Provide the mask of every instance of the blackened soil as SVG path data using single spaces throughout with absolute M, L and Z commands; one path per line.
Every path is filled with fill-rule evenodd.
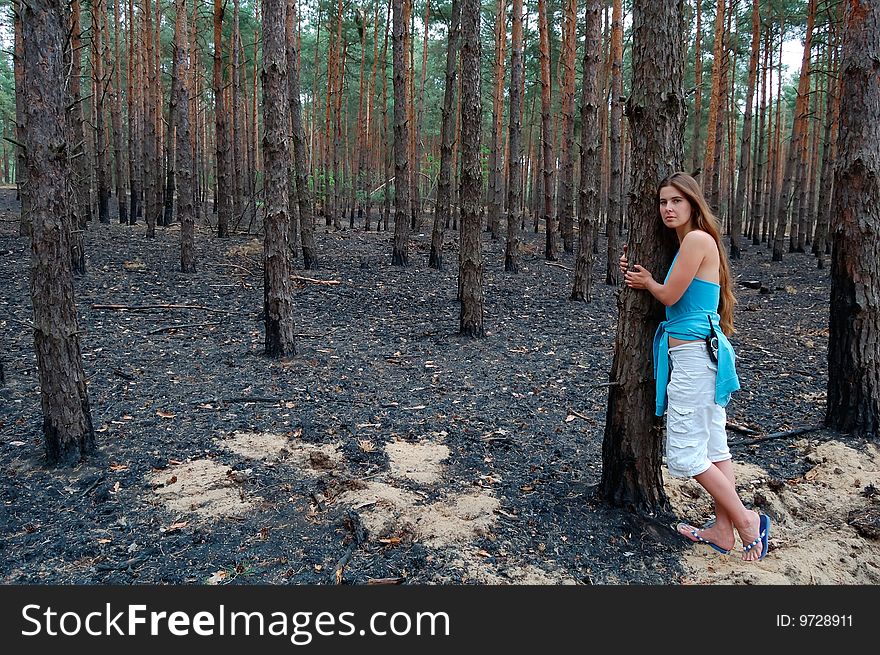
M 601 445 L 616 318 L 615 289 L 604 284 L 604 263 L 596 263 L 593 303 L 569 302 L 572 271 L 543 262 L 542 236 L 530 232 L 520 275 L 503 272 L 503 241 L 484 236 L 486 339 L 459 338 L 455 244 L 446 249 L 447 271 L 428 269 L 429 227 L 412 237 L 409 268 L 390 267 L 391 232 L 318 231 L 321 269 L 294 273 L 338 285 L 299 280 L 296 287 L 297 356 L 281 363 L 263 357 L 261 254 L 254 234 L 218 241 L 206 228 L 198 233 L 198 273 L 180 274 L 177 228 L 159 228 L 156 239 L 146 240 L 144 225 L 91 224 L 87 233 L 88 272 L 76 282 L 81 346 L 100 455 L 71 470 L 48 469 L 42 453 L 40 400 L 32 339 L 28 241 L 16 235 L 14 190 L 3 189 L 0 220 L 0 346 L 7 380 L 0 390 L 0 581 L 7 583 L 203 583 L 219 571 L 236 583 L 333 583 L 336 565 L 352 544 L 358 510 L 332 503 L 332 488 L 386 475 L 389 463 L 383 446 L 395 440 L 413 442 L 442 431 L 450 451 L 441 482 L 429 486 L 403 482 L 429 500 L 451 487 L 489 487 L 501 503 L 492 529 L 457 547 L 477 552 L 502 580 L 508 570 L 532 566 L 590 584 L 669 584 L 680 580 L 679 556 L 687 544 L 665 528 L 668 516 L 649 522 L 595 500 L 592 492 L 601 474 Z M 750 246 L 733 266 L 739 301 L 735 342 L 743 388 L 728 407 L 730 422 L 754 430 L 755 436 L 730 431 L 735 457 L 764 467 L 770 475 L 784 479 L 804 474 L 807 467 L 793 437 L 755 442 L 753 437 L 822 423 L 825 396 L 829 277 L 810 254 L 793 254 L 774 265 L 764 245 Z M 263 499 L 257 507 L 239 516 L 208 520 L 167 510 L 155 497 L 147 476 L 192 459 L 209 459 L 241 472 L 240 494 Z M 401 578 L 407 583 L 471 583 L 455 548 L 430 548 L 415 539 L 379 539 L 369 533 L 344 567 L 343 581 L 358 584 L 381 578 Z M 294 467 L 248 459 L 221 446 L 236 431 L 275 433 L 309 444 L 341 442 L 347 470 L 300 476 Z M 95 305 L 190 305 L 209 309 L 103 310 Z M 848 437 L 820 430 L 805 435 L 812 440 Z M 760 280 L 768 294 L 738 284 Z M 562 254 L 559 264 L 572 269 L 573 255 Z

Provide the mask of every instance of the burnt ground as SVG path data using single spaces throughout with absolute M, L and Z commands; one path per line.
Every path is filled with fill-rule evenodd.
M 391 232 L 317 231 L 322 268 L 297 275 L 338 284 L 298 280 L 296 289 L 298 356 L 282 363 L 262 357 L 262 279 L 257 236 L 239 234 L 224 242 L 199 231 L 197 275 L 178 273 L 178 229 L 159 227 L 156 239 L 146 240 L 144 225 L 91 224 L 86 236 L 88 271 L 76 284 L 82 351 L 100 455 L 71 470 L 47 469 L 42 454 L 40 409 L 28 287 L 29 243 L 16 235 L 14 190 L 3 189 L 0 216 L 0 347 L 7 380 L 0 393 L 0 581 L 7 583 L 334 583 L 338 561 L 348 554 L 341 581 L 356 584 L 392 577 L 413 583 L 547 582 L 571 581 L 589 584 L 673 584 L 682 581 L 681 555 L 688 544 L 664 527 L 671 515 L 647 522 L 594 500 L 592 491 L 600 476 L 602 432 L 616 321 L 615 289 L 602 284 L 604 265 L 597 263 L 593 303 L 569 302 L 571 272 L 543 262 L 542 236 L 530 233 L 520 275 L 503 273 L 503 240 L 484 239 L 487 338 L 473 341 L 457 337 L 456 271 L 428 269 L 429 227 L 413 237 L 409 268 L 390 267 Z M 858 449 L 862 442 L 822 429 L 800 442 L 785 438 L 753 442 L 756 436 L 821 424 L 825 399 L 829 274 L 808 254 L 788 255 L 782 264 L 771 264 L 767 248 L 750 246 L 732 268 L 737 281 L 760 280 L 769 294 L 737 284 L 739 333 L 734 337 L 743 387 L 728 407 L 729 422 L 755 430 L 754 436 L 730 431 L 735 457 L 786 481 L 810 469 L 801 444 L 837 438 Z M 483 515 L 460 513 L 454 520 L 475 525 L 444 540 L 437 529 L 427 535 L 400 509 L 380 531 L 363 517 L 384 501 L 341 502 L 346 492 L 365 489 L 372 482 L 390 484 L 431 515 L 469 494 L 481 494 Z M 159 491 L 173 487 L 179 467 L 194 460 L 230 467 L 228 489 L 248 503 L 246 510 L 210 516 L 164 505 Z M 392 471 L 389 444 L 430 444 L 448 447 L 438 479 L 421 479 Z M 228 448 L 229 438 L 240 433 L 279 435 L 289 446 L 265 460 Z M 95 309 L 97 305 L 179 304 L 211 308 L 120 311 Z M 333 445 L 333 458 L 315 455 L 317 447 Z M 563 253 L 559 263 L 571 268 L 574 256 Z M 304 462 L 292 454 L 313 447 Z M 450 243 L 445 260 L 458 260 Z

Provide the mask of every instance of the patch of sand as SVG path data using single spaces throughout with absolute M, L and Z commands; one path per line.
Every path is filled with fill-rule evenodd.
M 297 467 L 299 471 L 311 477 L 319 476 L 328 470 L 341 468 L 343 460 L 338 444 L 326 444 L 322 445 L 292 442 L 284 434 L 237 432 L 223 442 L 224 447 L 244 457 L 269 462 L 284 461 Z
M 878 500 L 866 497 L 863 490 L 870 485 L 880 489 L 880 450 L 871 444 L 864 453 L 830 440 L 815 447 L 799 442 L 799 447 L 806 447 L 806 459 L 815 466 L 801 478 L 783 483 L 773 482 L 765 471 L 753 466 L 735 463 L 735 473 L 743 501 L 749 506 L 754 504 L 771 517 L 770 551 L 761 562 L 749 563 L 741 561 L 741 543 L 727 556 L 718 554 L 703 544 L 685 550 L 686 582 L 701 584 L 880 584 L 880 541 L 863 537 L 847 523 L 849 511 L 875 506 Z M 712 513 L 711 499 L 694 481 L 666 478 L 666 489 L 677 515 L 688 521 L 703 520 Z
M 252 508 L 261 498 L 245 498 L 240 486 L 229 476 L 233 471 L 230 467 L 208 460 L 202 459 L 182 463 L 148 476 L 148 481 L 154 488 L 154 493 L 164 503 L 168 510 L 177 513 L 193 513 L 204 519 L 217 518 L 242 514 Z
M 430 503 L 423 503 L 421 497 L 414 493 L 385 483 L 372 481 L 365 484 L 365 488 L 347 491 L 334 498 L 336 502 L 358 509 L 363 524 L 372 539 L 408 532 L 416 540 L 431 548 L 448 547 L 484 535 L 494 521 L 494 510 L 500 507 L 500 503 L 494 496 L 482 491 L 471 494 L 453 495 L 446 499 Z
M 446 445 L 428 441 L 413 444 L 403 441 L 396 441 L 386 445 L 385 449 L 388 456 L 391 474 L 395 477 L 408 479 L 421 484 L 432 484 L 438 481 L 442 472 L 442 462 L 448 458 L 450 451 Z

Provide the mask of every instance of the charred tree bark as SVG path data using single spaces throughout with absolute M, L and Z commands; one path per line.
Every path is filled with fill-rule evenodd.
M 601 165 L 598 114 L 600 99 L 599 76 L 601 72 L 601 9 L 600 0 L 588 0 L 586 8 L 586 21 L 581 108 L 581 167 L 578 218 L 579 222 L 579 242 L 571 300 L 591 302 L 592 281 L 594 226 L 599 221 L 599 194 Z
M 545 245 L 545 259 L 554 262 L 557 258 L 556 232 L 553 213 L 553 177 L 555 166 L 555 162 L 553 154 L 553 140 L 551 124 L 551 92 L 549 31 L 547 15 L 546 0 L 538 0 L 538 11 L 540 50 L 541 88 L 541 105 L 542 145 L 543 205 L 542 212 L 545 223 L 546 238 Z
M 143 138 L 142 132 L 139 128 L 142 124 L 142 118 L 140 110 L 142 103 L 139 96 L 141 87 L 140 76 L 140 67 L 137 63 L 140 57 L 139 51 L 136 41 L 136 34 L 134 18 L 134 0 L 128 0 L 128 17 L 126 33 L 128 44 L 127 49 L 128 53 L 127 60 L 128 69 L 126 98 L 128 115 L 128 156 L 129 178 L 129 225 L 134 225 L 138 216 L 141 212 L 141 201 L 142 185 L 141 176 L 142 142 Z
M 623 155 L 621 145 L 621 134 L 623 101 L 622 52 L 623 31 L 622 18 L 622 0 L 613 0 L 611 35 L 612 77 L 611 86 L 610 137 L 610 176 L 607 227 L 607 240 L 606 285 L 616 285 L 620 283 L 620 274 L 618 266 L 618 259 L 620 255 L 619 240 L 619 232 L 623 222 Z M 699 95 L 699 84 L 696 91 Z M 699 57 L 696 64 L 699 66 Z
M 112 120 L 114 147 L 115 183 L 119 224 L 128 224 L 128 208 L 125 187 L 124 163 L 123 146 L 125 139 L 122 127 L 122 95 L 120 45 L 122 34 L 122 24 L 120 17 L 119 5 L 122 0 L 113 0 L 114 16 L 114 58 L 112 75 L 113 79 L 112 84 L 113 93 L 112 102 Z
M 23 7 L 19 0 L 13 13 L 14 45 L 14 77 L 16 92 L 16 123 L 15 130 L 16 138 L 19 144 L 23 144 L 27 133 L 25 103 L 24 51 L 23 47 L 21 18 Z M 27 167 L 25 150 L 22 146 L 16 145 L 16 180 L 21 206 L 19 225 L 19 236 L 31 237 L 33 229 L 30 208 L 31 204 L 27 181 Z M 82 120 L 80 120 L 80 130 L 82 130 Z M 78 30 L 75 37 L 78 38 Z
M 524 93 L 523 36 L 523 0 L 513 0 L 511 22 L 511 62 L 509 126 L 509 157 L 507 191 L 508 195 L 507 208 L 507 234 L 505 250 L 505 272 L 518 273 L 521 243 L 520 235 L 521 231 L 523 197 L 523 167 L 522 132 Z
M 180 251 L 181 273 L 193 273 L 196 269 L 194 235 L 194 193 L 193 186 L 194 164 L 190 135 L 189 96 L 189 32 L 186 0 L 175 0 L 175 43 L 174 54 L 176 62 L 172 93 L 172 120 L 176 129 L 176 149 L 177 215 L 181 225 L 180 236 Z
M 835 170 L 835 186 L 832 213 L 832 239 L 831 292 L 826 425 L 834 429 L 876 439 L 880 436 L 880 274 L 880 122 L 880 76 L 876 73 L 880 56 L 880 4 L 875 0 L 848 0 L 844 7 L 844 34 L 841 64 L 840 125 L 838 159 Z
M 632 223 L 629 243 L 630 261 L 639 263 L 661 280 L 671 261 L 675 247 L 674 239 L 658 218 L 657 182 L 680 168 L 683 161 L 683 136 L 686 111 L 682 88 L 685 52 L 684 44 L 683 0 L 635 0 L 633 17 L 633 91 L 626 104 L 632 142 L 632 170 L 629 212 Z M 662 434 L 660 420 L 654 416 L 655 384 L 652 378 L 652 343 L 655 330 L 664 314 L 662 305 L 646 292 L 623 289 L 618 298 L 619 314 L 603 444 L 603 468 L 600 489 L 608 503 L 650 513 L 668 507 L 661 476 Z
M 575 68 L 577 0 L 567 0 L 565 10 L 565 35 L 563 40 L 562 57 L 563 74 L 561 103 L 562 127 L 560 154 L 560 167 L 557 200 L 557 211 L 564 252 L 574 252 L 574 117 L 575 95 Z
M 147 227 L 146 234 L 147 238 L 154 238 L 157 219 L 161 210 L 159 188 L 161 179 L 157 164 L 159 157 L 159 135 L 156 128 L 157 124 L 156 105 L 153 94 L 156 83 L 156 70 L 153 63 L 154 37 L 151 0 L 143 0 L 144 38 L 145 38 L 144 67 L 146 86 L 143 93 L 144 111 L 144 146 L 143 150 L 145 179 L 145 218 Z
M 410 127 L 407 122 L 408 95 L 406 82 L 405 51 L 404 34 L 408 28 L 407 13 L 407 6 L 410 0 L 393 0 L 393 33 L 392 38 L 393 60 L 393 81 L 394 103 L 393 114 L 394 126 L 395 196 L 395 215 L 392 266 L 408 266 L 408 250 L 410 209 L 409 204 L 410 178 L 408 148 Z
M 64 79 L 63 46 L 67 31 L 64 10 L 59 0 L 29 0 L 21 3 L 23 56 L 25 69 L 26 125 L 25 143 L 29 185 L 41 191 L 32 195 L 31 289 L 33 301 L 35 348 L 39 373 L 45 451 L 48 464 L 75 465 L 97 450 L 81 356 L 75 304 L 70 249 L 71 213 L 69 208 L 71 177 L 65 132 L 64 88 L 58 81 Z
M 295 356 L 295 331 L 293 311 L 293 293 L 288 256 L 287 238 L 289 218 L 288 206 L 289 153 L 286 135 L 288 125 L 287 114 L 288 99 L 286 54 L 284 41 L 286 4 L 285 0 L 262 0 L 263 62 L 261 74 L 263 97 L 263 151 L 265 159 L 265 200 L 266 211 L 264 223 L 264 293 L 265 355 L 275 358 Z
M 483 267 L 481 249 L 481 210 L 482 170 L 480 162 L 482 104 L 481 99 L 480 60 L 480 0 L 461 0 L 462 43 L 461 48 L 461 186 L 460 195 L 462 220 L 459 270 L 460 306 L 460 334 L 469 337 L 485 337 L 483 321 L 484 302 L 483 289 Z
M 230 225 L 232 218 L 232 166 L 229 128 L 224 91 L 222 26 L 226 4 L 225 0 L 214 0 L 213 11 L 214 44 L 213 65 L 213 83 L 215 130 L 216 172 L 217 176 L 215 198 L 217 217 L 217 237 L 228 238 Z

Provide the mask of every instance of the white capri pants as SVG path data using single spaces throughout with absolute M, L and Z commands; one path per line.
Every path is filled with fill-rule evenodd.
M 669 348 L 671 373 L 667 389 L 668 406 L 667 415 L 666 450 L 667 466 L 671 475 L 682 478 L 693 477 L 706 471 L 712 463 L 732 459 L 727 442 L 725 408 L 715 403 L 715 392 L 717 365 L 710 360 L 705 342 L 695 341 Z

